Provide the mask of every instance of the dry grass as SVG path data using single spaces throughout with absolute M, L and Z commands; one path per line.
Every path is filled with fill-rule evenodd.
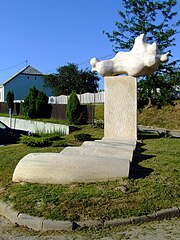
M 159 127 L 174 130 L 180 130 L 180 101 L 176 101 L 174 106 L 168 105 L 169 106 L 165 106 L 161 109 L 156 108 L 158 107 L 153 107 L 149 108 L 147 107 L 138 111 L 138 124 L 148 126 Z

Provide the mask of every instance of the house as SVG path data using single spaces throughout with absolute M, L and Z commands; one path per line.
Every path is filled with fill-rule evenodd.
M 44 88 L 44 84 L 43 73 L 39 71 L 33 67 L 29 65 L 28 65 L 19 72 L 17 73 L 6 81 L 0 86 L 0 102 L 5 102 L 8 91 L 13 91 L 15 100 L 23 100 L 26 95 L 28 95 L 29 91 L 30 88 L 34 86 L 35 87 L 41 91 L 45 92 L 48 95 L 46 96 L 50 96 L 53 94 L 52 93 L 51 89 Z

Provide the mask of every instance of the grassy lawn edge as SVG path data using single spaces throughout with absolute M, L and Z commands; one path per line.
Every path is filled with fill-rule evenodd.
M 161 138 L 156 134 L 141 133 L 141 139 L 134 155 L 134 161 L 130 178 L 118 179 L 114 181 L 87 183 L 76 183 L 68 185 L 46 185 L 25 183 L 21 184 L 16 184 L 11 182 L 12 174 L 16 165 L 21 158 L 28 153 L 33 152 L 59 152 L 64 148 L 60 147 L 34 148 L 27 147 L 22 144 L 4 146 L 0 148 L 0 198 L 11 205 L 15 209 L 19 211 L 33 216 L 44 217 L 45 219 L 78 221 L 91 220 L 99 220 L 103 221 L 118 218 L 145 215 L 164 209 L 177 206 L 180 206 L 179 175 L 180 170 L 179 163 L 179 158 L 180 154 L 179 147 L 180 139 L 172 138 Z M 85 127 L 79 131 L 88 132 L 93 131 L 95 139 L 98 136 L 100 129 L 87 128 Z M 72 142 L 72 136 L 67 136 L 68 140 Z

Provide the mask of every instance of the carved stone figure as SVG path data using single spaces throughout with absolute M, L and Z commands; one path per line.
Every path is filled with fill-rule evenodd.
M 102 60 L 102 61 L 96 58 L 91 58 L 90 63 L 92 66 L 92 71 L 94 72 L 98 72 L 100 75 L 105 76 L 116 76 L 122 74 L 127 74 L 127 75 L 136 77 L 139 76 L 144 76 L 153 74 L 161 63 L 168 61 L 168 58 L 169 52 L 165 53 L 162 53 L 158 48 L 156 43 L 150 44 L 147 43 L 146 36 L 142 34 L 136 38 L 135 41 L 133 48 L 128 52 L 118 52 L 112 59 L 108 60 Z

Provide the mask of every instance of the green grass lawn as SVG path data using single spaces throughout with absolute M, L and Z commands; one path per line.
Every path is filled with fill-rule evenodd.
M 36 148 L 28 147 L 22 144 L 11 145 L 0 147 L 0 198 L 5 201 L 10 203 L 15 209 L 28 214 L 58 220 L 79 220 L 96 219 L 101 220 L 118 218 L 119 217 L 136 216 L 151 213 L 164 208 L 168 208 L 174 206 L 180 206 L 180 187 L 179 183 L 180 167 L 179 163 L 180 155 L 180 139 L 170 138 L 161 138 L 157 135 L 141 133 L 141 142 L 138 146 L 134 156 L 134 161 L 129 179 L 121 179 L 113 181 L 90 183 L 76 183 L 68 185 L 33 184 L 27 183 L 20 184 L 11 182 L 12 175 L 16 165 L 22 157 L 31 152 L 60 152 L 64 147 L 57 147 Z M 73 135 L 79 133 L 90 133 L 94 139 L 100 139 L 103 135 L 103 130 L 88 125 L 79 127 L 79 129 L 64 138 L 68 145 L 78 145 L 82 144 L 74 139 Z

